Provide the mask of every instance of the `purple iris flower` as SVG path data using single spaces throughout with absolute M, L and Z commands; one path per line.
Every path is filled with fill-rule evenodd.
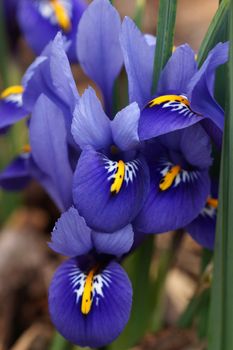
M 56 35 L 58 31 L 62 31 L 67 39 L 71 41 L 71 44 L 68 51 L 68 56 L 70 60 L 74 62 L 77 61 L 76 42 L 77 27 L 81 17 L 87 6 L 86 2 L 83 0 L 20 0 L 17 9 L 17 15 L 20 28 L 27 42 L 38 56 L 46 46 Z
M 135 224 L 140 231 L 151 233 L 163 232 L 185 226 L 196 217 L 205 204 L 210 190 L 210 180 L 208 174 L 208 170 L 211 164 L 211 147 L 209 138 L 204 129 L 220 146 L 224 121 L 224 113 L 213 97 L 215 68 L 227 61 L 228 55 L 228 43 L 217 45 L 209 54 L 202 67 L 198 70 L 195 59 L 195 54 L 188 45 L 183 45 L 177 48 L 162 72 L 155 97 L 151 97 L 154 55 L 154 47 L 153 42 L 148 42 L 130 18 L 125 18 L 122 28 L 121 41 L 125 65 L 128 76 L 130 102 L 136 101 L 141 109 L 138 131 L 140 141 L 146 141 L 145 152 L 150 170 L 150 191 L 141 211 L 135 220 Z
M 128 76 L 130 102 L 136 101 L 142 110 L 142 113 L 139 124 L 139 134 L 140 140 L 147 140 L 160 135 L 176 130 L 182 129 L 200 122 L 217 144 L 220 147 L 224 121 L 224 112 L 214 98 L 214 80 L 216 68 L 227 61 L 228 57 L 228 43 L 219 43 L 209 54 L 207 58 L 198 71 L 194 53 L 188 44 L 179 46 L 175 51 L 162 71 L 158 84 L 156 94 L 152 99 L 151 94 L 153 71 L 154 53 L 154 49 L 153 45 L 149 45 L 142 34 L 131 19 L 126 17 L 123 23 L 121 37 L 121 45 L 124 57 L 124 61 Z
M 149 189 L 149 172 L 147 164 L 140 148 L 141 147 L 137 132 L 140 111 L 136 103 L 130 105 L 118 112 L 113 121 L 110 121 L 102 108 L 101 104 L 92 88 L 90 88 L 84 92 L 74 113 L 74 118 L 72 124 L 72 132 L 74 139 L 82 150 L 75 172 L 73 182 L 73 197 L 75 206 L 84 217 L 89 225 L 97 230 L 103 230 L 106 232 L 112 232 L 121 228 L 128 224 L 136 217 L 144 202 Z
M 121 256 L 129 251 L 133 242 L 133 232 L 131 224 L 114 233 L 108 234 L 93 231 L 86 223 L 77 210 L 72 207 L 64 213 L 58 221 L 52 234 L 52 241 L 49 246 L 55 251 L 70 258 L 59 267 L 54 276 L 49 291 L 49 308 L 53 323 L 61 334 L 70 341 L 81 346 L 100 347 L 112 342 L 122 331 L 129 319 L 132 301 L 132 287 L 127 275 L 118 262 Z

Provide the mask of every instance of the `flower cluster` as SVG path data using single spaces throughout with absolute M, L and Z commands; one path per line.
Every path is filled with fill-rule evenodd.
M 224 123 L 224 112 L 214 97 L 214 81 L 216 68 L 228 60 L 228 43 L 220 43 L 212 49 L 202 66 L 198 69 L 194 52 L 187 44 L 177 47 L 162 72 L 156 93 L 151 96 L 154 58 L 156 47 L 156 39 L 141 33 L 130 18 L 125 18 L 122 24 L 118 13 L 107 0 L 94 0 L 81 17 L 77 35 L 78 60 L 85 73 L 92 79 L 102 92 L 103 104 L 99 100 L 94 89 L 90 87 L 80 96 L 77 90 L 66 53 L 72 47 L 59 32 L 24 74 L 22 86 L 10 87 L 2 93 L 0 103 L 0 126 L 3 133 L 12 125 L 29 113 L 28 125 L 30 146 L 0 174 L 0 185 L 6 189 L 21 189 L 32 178 L 37 179 L 50 195 L 63 213 L 55 226 L 50 246 L 55 251 L 70 258 L 58 268 L 53 278 L 49 293 L 49 304 L 52 320 L 59 331 L 72 342 L 84 346 L 100 347 L 110 342 L 120 334 L 129 319 L 132 300 L 132 288 L 126 273 L 120 264 L 125 255 L 134 250 L 146 234 L 153 234 L 184 228 L 198 242 L 205 247 L 213 249 L 217 202 L 217 187 L 209 172 L 212 162 L 211 152 L 213 142 L 220 150 Z M 123 66 L 127 72 L 129 91 L 129 104 L 113 117 L 112 96 L 114 83 Z

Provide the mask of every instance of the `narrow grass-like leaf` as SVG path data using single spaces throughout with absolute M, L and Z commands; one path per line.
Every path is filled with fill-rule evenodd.
M 7 68 L 7 51 L 8 53 L 7 47 L 6 34 L 5 27 L 5 23 L 3 9 L 3 1 L 1 1 L 0 4 L 0 54 L 0 73 L 2 81 L 3 87 L 6 87 L 9 83 L 8 73 Z
M 197 61 L 199 66 L 203 63 L 208 54 L 208 53 L 219 41 L 223 41 L 227 40 L 228 26 L 228 13 L 230 4 L 230 0 L 222 0 L 214 17 L 213 18 L 211 23 L 199 49 Z
M 152 93 L 155 93 L 157 86 L 160 74 L 164 66 L 172 53 L 174 33 L 175 22 L 176 16 L 177 0 L 160 0 L 159 5 L 158 19 L 157 30 L 157 39 L 156 46 L 154 67 L 153 82 Z
M 209 350 L 233 350 L 233 334 L 232 330 L 233 318 L 233 266 L 232 262 L 233 246 L 233 183 L 233 96 L 233 4 L 231 1 L 230 6 L 230 42 L 231 46 L 230 50 L 229 69 L 229 82 L 224 86 L 229 86 L 228 105 L 225 121 L 224 137 L 221 164 L 219 210 L 218 208 L 217 230 L 214 259 L 214 273 L 211 300 L 211 309 L 209 323 Z
M 146 0 L 137 0 L 136 3 L 136 8 L 135 13 L 134 20 L 138 27 L 141 29 L 142 25 L 143 17 L 145 8 Z

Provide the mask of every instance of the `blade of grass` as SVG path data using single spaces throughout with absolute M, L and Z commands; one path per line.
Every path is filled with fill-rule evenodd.
M 145 8 L 146 0 L 137 0 L 136 3 L 136 8 L 135 13 L 134 20 L 138 27 L 141 28 L 142 26 L 142 22 Z
M 3 9 L 3 1 L 1 1 L 0 4 L 0 54 L 0 72 L 2 80 L 3 87 L 7 87 L 9 84 L 9 80 L 7 66 L 8 49 L 7 46 L 6 33 L 4 16 Z
M 230 3 L 230 0 L 222 0 L 215 15 L 212 20 L 204 39 L 203 40 L 198 53 L 198 59 L 197 57 L 198 66 L 201 66 L 207 56 L 209 51 L 220 41 L 226 41 L 228 36 L 227 37 L 228 29 L 228 15 Z
M 232 262 L 233 242 L 233 237 L 232 233 L 233 227 L 233 218 L 232 214 L 233 210 L 233 147 L 233 4 L 231 1 L 230 6 L 230 42 L 231 46 L 230 50 L 229 69 L 229 79 L 228 83 L 229 91 L 228 106 L 225 120 L 224 137 L 221 164 L 219 209 L 218 212 L 216 241 L 214 259 L 214 270 L 213 283 L 211 297 L 211 306 L 209 324 L 209 350 L 232 350 L 233 346 L 233 334 L 232 330 L 233 316 L 233 304 L 232 300 L 233 290 L 233 266 Z
M 155 93 L 157 86 L 160 74 L 164 66 L 172 53 L 174 33 L 176 14 L 177 0 L 160 0 L 159 5 L 158 19 L 157 30 L 157 38 L 155 55 L 154 68 L 153 79 L 152 94 Z

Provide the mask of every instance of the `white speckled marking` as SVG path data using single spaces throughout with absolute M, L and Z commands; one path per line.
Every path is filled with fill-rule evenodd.
M 105 269 L 105 270 L 98 274 L 94 276 L 93 281 L 93 300 L 95 299 L 96 306 L 98 306 L 100 298 L 104 298 L 104 289 L 105 287 L 109 288 L 111 281 L 111 273 L 109 270 Z M 76 294 L 76 304 L 78 303 L 83 294 L 84 290 L 85 283 L 87 276 L 88 275 L 81 271 L 78 267 L 74 266 L 72 270 L 69 274 L 70 280 L 71 280 L 71 284 L 75 294 Z
M 41 16 L 49 20 L 50 20 L 51 24 L 56 25 L 58 24 L 57 19 L 55 15 L 54 10 L 49 0 L 38 0 L 40 1 L 36 1 L 36 5 Z M 71 0 L 59 0 L 60 4 L 63 6 L 67 13 L 69 18 L 71 18 L 72 14 L 72 8 L 73 6 Z
M 126 182 L 126 186 L 128 186 L 129 182 L 133 182 L 137 175 L 137 171 L 139 170 L 139 165 L 140 161 L 138 160 L 134 160 L 132 161 L 126 162 L 125 165 L 124 182 Z M 106 156 L 104 159 L 105 164 L 105 168 L 107 171 L 107 172 L 109 175 L 107 179 L 108 179 L 108 181 L 114 180 L 117 172 L 118 166 L 118 162 L 116 161 L 109 160 Z

